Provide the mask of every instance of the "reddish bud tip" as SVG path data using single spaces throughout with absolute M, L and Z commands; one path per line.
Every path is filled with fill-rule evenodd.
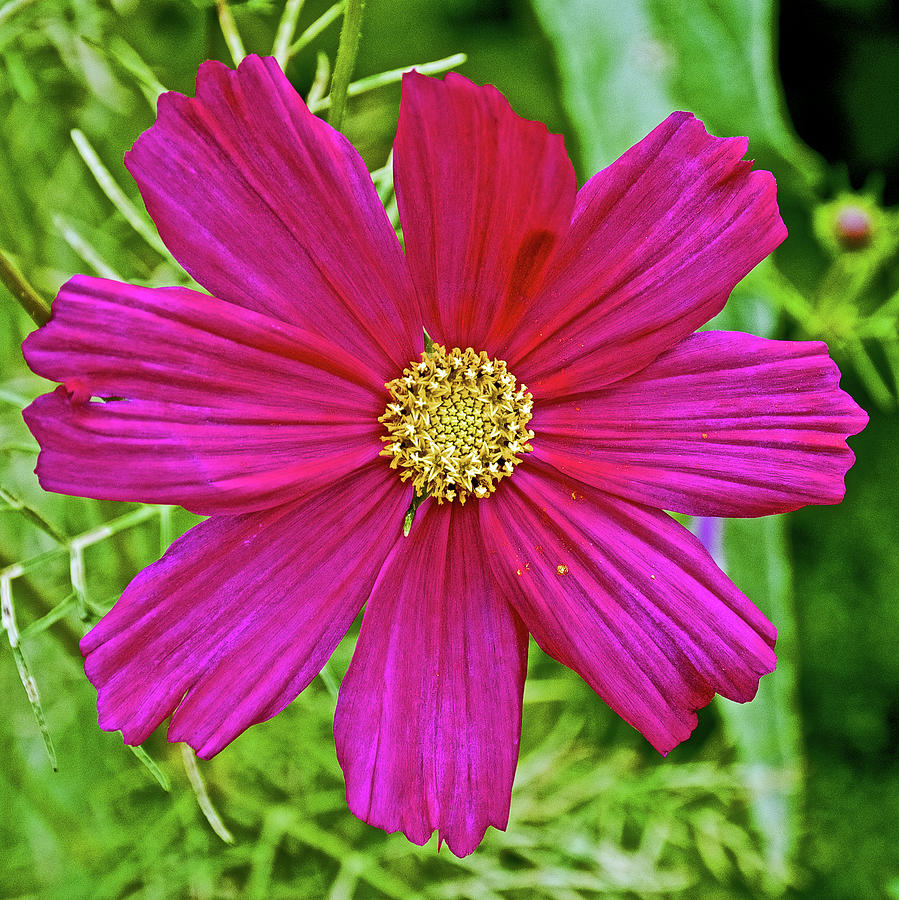
M 871 241 L 873 229 L 870 213 L 860 206 L 849 204 L 841 208 L 837 213 L 835 221 L 835 235 L 840 245 L 847 249 L 857 249 L 867 246 Z

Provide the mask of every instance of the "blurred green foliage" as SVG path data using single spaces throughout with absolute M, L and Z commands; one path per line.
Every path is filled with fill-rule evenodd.
M 195 520 L 186 513 L 42 494 L 32 474 L 36 450 L 19 412 L 48 386 L 25 368 L 18 347 L 33 324 L 0 290 L 0 578 L 8 587 L 4 629 L 35 681 L 60 770 L 54 775 L 13 655 L 0 650 L 0 688 L 8 700 L 1 730 L 0 896 L 49 898 L 178 897 L 400 898 L 755 897 L 766 894 L 842 898 L 898 896 L 899 858 L 885 841 L 899 812 L 896 747 L 899 690 L 897 584 L 896 392 L 897 214 L 881 206 L 876 185 L 850 185 L 795 135 L 781 92 L 775 54 L 777 8 L 770 2 L 635 0 L 485 0 L 368 0 L 356 79 L 465 51 L 469 78 L 498 84 L 519 112 L 563 131 L 585 179 L 678 107 L 696 111 L 716 134 L 748 134 L 751 154 L 776 174 L 791 239 L 741 285 L 717 326 L 783 337 L 826 337 L 846 373 L 845 385 L 873 415 L 869 429 L 852 443 L 859 456 L 843 506 L 724 525 L 718 550 L 731 577 L 780 625 L 779 668 L 748 707 L 722 703 L 704 713 L 694 738 L 662 761 L 572 674 L 533 650 L 526 696 L 523 743 L 508 833 L 491 832 L 478 852 L 464 860 L 370 829 L 348 814 L 330 734 L 334 694 L 318 680 L 283 715 L 248 732 L 214 760 L 197 765 L 156 733 L 140 760 L 96 726 L 95 693 L 84 677 L 76 641 L 138 571 Z M 213 0 L 13 0 L 0 5 L 0 247 L 47 298 L 76 270 L 154 285 L 189 282 L 159 242 L 122 163 L 122 153 L 153 120 L 155 98 L 162 88 L 191 92 L 197 65 L 208 57 L 231 62 L 235 36 Z M 325 0 L 288 4 L 299 16 L 286 40 L 280 1 L 251 0 L 231 6 L 234 26 L 248 52 L 279 50 L 299 91 L 325 93 L 341 23 Z M 387 161 L 400 92 L 394 84 L 351 98 L 345 128 L 374 171 L 381 196 L 395 215 Z M 833 204 L 845 195 L 876 210 L 878 241 L 850 250 L 831 237 Z M 833 86 L 862 107 L 883 103 L 866 80 L 864 46 L 860 45 L 843 81 Z M 893 123 L 876 147 L 861 124 L 849 141 L 862 161 L 875 159 L 897 134 Z M 331 663 L 338 678 L 350 659 L 352 632 Z
M 802 178 L 815 179 L 816 158 L 796 139 L 785 117 L 774 68 L 774 5 L 768 0 L 697 0 L 687 5 L 673 0 L 611 0 L 600 6 L 591 0 L 536 0 L 534 5 L 557 50 L 562 84 L 582 150 L 586 170 L 594 172 L 611 162 L 676 108 L 695 112 L 715 134 L 752 134 L 754 155 L 764 148 L 768 155 L 789 163 Z

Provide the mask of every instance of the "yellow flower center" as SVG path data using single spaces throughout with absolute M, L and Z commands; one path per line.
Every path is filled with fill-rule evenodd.
M 387 456 L 403 481 L 411 480 L 417 496 L 432 496 L 440 503 L 456 499 L 463 505 L 470 495 L 483 499 L 495 490 L 498 480 L 510 476 L 521 461 L 520 455 L 533 450 L 529 442 L 535 434 L 526 427 L 532 416 L 533 396 L 508 372 L 504 360 L 490 359 L 485 352 L 476 353 L 472 348 L 447 350 L 431 343 L 419 362 L 411 365 L 396 379 L 386 384 L 392 398 L 379 420 L 387 430 L 381 455 Z

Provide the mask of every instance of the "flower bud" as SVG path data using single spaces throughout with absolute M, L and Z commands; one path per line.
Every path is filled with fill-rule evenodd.
M 815 212 L 814 227 L 819 241 L 835 255 L 863 251 L 869 248 L 878 241 L 883 234 L 884 213 L 869 195 L 845 193 L 838 196 L 831 202 L 819 206 Z
M 866 209 L 858 205 L 849 203 L 838 210 L 834 222 L 834 234 L 839 244 L 846 249 L 851 250 L 857 249 L 867 246 L 871 241 L 873 230 L 872 217 Z

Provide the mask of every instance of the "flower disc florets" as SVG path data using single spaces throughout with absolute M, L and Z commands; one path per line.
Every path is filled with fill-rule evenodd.
M 471 348 L 447 350 L 440 345 L 430 345 L 421 356 L 421 361 L 403 370 L 401 376 L 385 385 L 393 398 L 380 418 L 389 433 L 381 438 L 387 444 L 380 454 L 391 457 L 390 467 L 400 469 L 400 479 L 412 481 L 417 496 L 434 496 L 439 503 L 456 499 L 463 505 L 470 494 L 482 499 L 494 491 L 498 480 L 511 475 L 522 454 L 533 450 L 529 442 L 535 434 L 526 427 L 532 416 L 533 398 L 524 385 L 519 386 L 503 360 L 490 359 L 484 351 L 477 353 Z

